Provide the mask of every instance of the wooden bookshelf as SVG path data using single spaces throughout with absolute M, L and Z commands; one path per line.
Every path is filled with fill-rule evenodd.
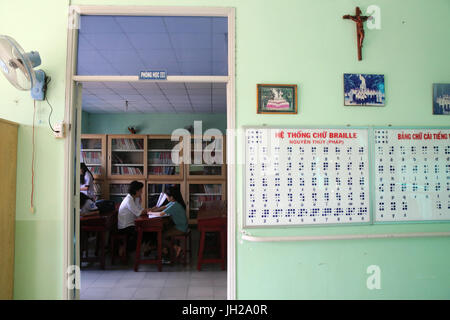
M 80 162 L 84 162 L 93 175 L 94 179 L 100 180 L 106 178 L 106 157 L 107 153 L 106 146 L 106 135 L 88 134 L 81 135 L 80 158 Z
M 190 224 L 196 224 L 198 209 L 203 201 L 214 200 L 226 200 L 226 150 L 225 137 L 218 138 L 223 147 L 221 156 L 223 164 L 209 164 L 203 163 L 203 154 L 206 146 L 210 145 L 212 141 L 202 141 L 201 151 L 202 163 L 198 164 L 193 163 L 189 164 L 174 165 L 172 161 L 172 148 L 183 140 L 171 141 L 171 135 L 87 135 L 82 135 L 82 151 L 94 153 L 95 163 L 86 163 L 100 169 L 100 174 L 94 174 L 97 199 L 109 199 L 120 203 L 127 194 L 128 186 L 133 180 L 142 182 L 145 186 L 142 201 L 142 207 L 152 207 L 159 196 L 162 185 L 178 185 L 187 206 L 186 213 Z M 191 136 L 191 162 L 194 161 L 195 144 Z M 174 168 L 171 172 L 164 172 L 166 166 Z M 152 167 L 157 167 L 160 169 L 152 171 Z
M 226 182 L 222 180 L 204 180 L 192 181 L 193 180 L 186 182 L 186 194 L 187 202 L 186 200 L 187 210 L 186 208 L 189 224 L 197 224 L 197 216 L 198 210 L 203 202 L 207 201 L 222 200 L 226 200 Z
M 147 135 L 108 135 L 108 178 L 111 179 L 139 180 L 145 180 L 147 173 Z
M 108 194 L 108 198 L 116 203 L 121 203 L 128 193 L 128 189 L 129 185 L 133 180 L 109 180 L 107 184 L 108 185 L 107 190 Z M 141 204 L 143 208 L 145 208 L 146 202 L 146 181 L 144 180 L 136 180 L 144 184 L 143 191 L 141 199 Z
M 147 171 L 148 179 L 155 180 L 184 180 L 184 164 L 175 164 L 172 159 L 172 151 L 174 147 L 182 141 L 181 136 L 179 141 L 171 141 L 171 135 L 149 135 L 147 143 Z M 182 159 L 182 149 L 179 154 L 180 160 Z
M 206 179 L 217 180 L 226 180 L 226 140 L 225 136 L 218 138 L 214 137 L 209 141 L 205 141 L 205 136 L 198 138 L 202 139 L 201 145 L 201 149 L 197 150 L 198 148 L 193 140 L 197 138 L 197 135 L 191 138 L 191 164 L 186 164 L 185 166 L 187 178 L 189 180 L 202 180 Z M 220 160 L 210 164 L 204 162 L 204 156 L 205 148 L 214 142 L 220 144 L 220 148 L 222 151 L 217 154 L 212 152 L 213 157 Z M 201 163 L 195 163 L 195 151 L 201 152 Z

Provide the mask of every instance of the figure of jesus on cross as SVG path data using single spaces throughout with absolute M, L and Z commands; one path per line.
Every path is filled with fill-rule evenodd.
M 356 7 L 356 12 L 355 16 L 348 15 L 344 15 L 342 19 L 350 19 L 356 23 L 357 35 L 358 56 L 358 60 L 362 60 L 362 49 L 364 37 L 364 28 L 363 23 L 368 20 L 371 16 L 361 16 L 361 11 L 359 7 Z

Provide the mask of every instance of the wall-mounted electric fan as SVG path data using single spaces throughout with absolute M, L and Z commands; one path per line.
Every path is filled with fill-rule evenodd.
M 4 35 L 0 35 L 0 69 L 9 81 L 19 90 L 31 90 L 31 95 L 34 100 L 45 100 L 46 80 L 46 75 L 44 71 L 40 70 L 35 70 L 33 69 L 41 64 L 40 54 L 36 51 L 33 51 L 25 53 L 21 46 L 11 37 Z

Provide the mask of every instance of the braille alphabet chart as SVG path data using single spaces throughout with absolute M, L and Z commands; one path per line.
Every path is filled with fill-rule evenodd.
M 244 223 L 246 227 L 332 224 L 370 223 L 370 206 L 368 129 L 285 129 L 263 128 L 245 128 L 245 218 Z
M 375 222 L 416 221 L 450 220 L 450 129 L 390 129 L 374 129 L 374 136 L 374 179 L 375 199 Z

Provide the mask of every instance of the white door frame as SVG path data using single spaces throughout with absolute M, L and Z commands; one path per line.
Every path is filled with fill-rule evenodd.
M 67 45 L 66 79 L 65 122 L 69 124 L 68 136 L 65 140 L 65 161 L 64 248 L 63 283 L 63 299 L 77 299 L 79 295 L 79 290 L 70 289 L 68 285 L 69 277 L 73 276 L 68 271 L 71 266 L 75 265 L 79 266 L 79 252 L 73 248 L 74 230 L 79 235 L 79 201 L 78 197 L 79 181 L 73 177 L 79 177 L 79 167 L 73 162 L 74 156 L 79 155 L 76 142 L 80 140 L 81 110 L 81 87 L 77 84 L 82 81 L 100 81 L 104 82 L 113 81 L 139 81 L 137 76 L 76 76 L 78 28 L 80 15 L 111 15 L 134 16 L 195 16 L 228 17 L 228 76 L 168 76 L 167 82 L 218 82 L 227 83 L 227 130 L 232 130 L 227 140 L 227 181 L 228 227 L 227 292 L 227 298 L 233 301 L 236 297 L 236 267 L 235 263 L 236 255 L 235 247 L 236 233 L 236 192 L 236 168 L 235 137 L 233 132 L 236 128 L 235 123 L 235 8 L 208 7 L 132 6 L 69 6 L 69 17 Z M 74 170 L 78 173 L 73 175 Z M 73 129 L 77 126 L 78 130 Z

